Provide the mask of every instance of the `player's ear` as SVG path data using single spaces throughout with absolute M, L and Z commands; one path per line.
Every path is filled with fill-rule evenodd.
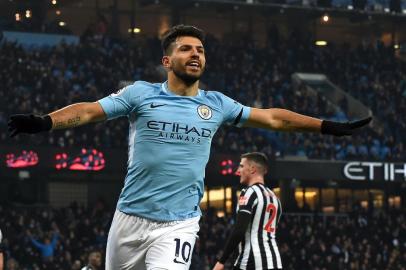
M 251 164 L 250 169 L 251 174 L 255 174 L 257 170 L 257 167 L 254 165 L 252 165 Z
M 164 68 L 169 69 L 170 67 L 170 60 L 169 56 L 166 55 L 162 57 L 162 64 Z

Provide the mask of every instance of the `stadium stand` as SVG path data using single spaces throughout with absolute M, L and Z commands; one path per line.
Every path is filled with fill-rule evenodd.
M 393 47 L 386 47 L 378 41 L 374 46 L 361 44 L 354 48 L 347 45 L 333 45 L 322 48 L 316 46 L 307 38 L 302 38 L 300 34 L 293 32 L 289 39 L 283 40 L 273 37 L 266 48 L 261 48 L 248 38 L 228 42 L 209 37 L 207 43 L 207 54 L 209 58 L 222 60 L 210 63 L 203 80 L 208 89 L 217 89 L 245 104 L 264 108 L 271 107 L 280 107 L 327 119 L 346 120 L 346 103 L 339 104 L 339 110 L 330 110 L 324 97 L 320 95 L 315 98 L 293 87 L 290 76 L 297 71 L 325 73 L 331 80 L 371 109 L 375 117 L 384 123 L 384 130 L 370 129 L 351 138 L 336 138 L 305 134 L 278 134 L 253 130 L 237 130 L 232 128 L 220 130 L 214 140 L 214 153 L 237 153 L 251 151 L 262 151 L 273 157 L 292 155 L 311 158 L 341 160 L 362 159 L 387 160 L 401 160 L 406 157 L 401 135 L 406 133 L 406 120 L 395 113 L 406 110 L 406 64 L 396 58 Z M 96 100 L 117 90 L 120 81 L 150 80 L 161 81 L 157 67 L 161 57 L 158 39 L 142 39 L 135 45 L 119 40 L 95 38 L 91 35 L 82 37 L 82 42 L 77 46 L 64 44 L 54 47 L 24 49 L 15 43 L 3 42 L 0 46 L 0 65 L 7 68 L 1 71 L 0 82 L 8 92 L 0 92 L 0 106 L 6 109 L 0 112 L 0 139 L 7 143 L 6 118 L 18 108 L 19 113 L 45 113 L 75 102 Z M 53 133 L 37 137 L 30 143 L 63 147 L 83 145 L 113 147 L 127 147 L 127 121 L 121 120 L 115 122 Z M 21 143 L 26 142 L 26 136 L 20 136 L 17 140 Z
M 405 212 L 399 209 L 390 209 L 386 211 L 367 209 L 355 206 L 352 211 L 346 214 L 321 215 L 313 213 L 298 213 L 284 214 L 279 224 L 277 239 L 285 269 L 403 269 L 406 264 L 406 246 L 404 240 L 406 229 Z M 3 226 L 5 255 L 9 258 L 9 263 L 17 263 L 20 267 L 15 269 L 58 269 L 69 270 L 74 269 L 78 265 L 86 265 L 88 251 L 105 249 L 108 228 L 112 212 L 100 201 L 94 207 L 86 208 L 73 204 L 68 207 L 55 209 L 47 207 L 34 207 L 30 209 L 22 207 L 15 207 L 11 210 L 4 206 L 0 208 L 0 222 Z M 209 209 L 200 222 L 201 228 L 193 255 L 192 270 L 206 270 L 213 266 L 234 221 L 231 217 L 218 217 L 215 210 Z M 30 241 L 30 235 L 42 238 L 51 236 L 56 230 L 59 236 L 53 257 L 44 260 L 39 251 Z
M 397 176 L 401 176 L 406 156 L 405 147 L 406 119 L 402 114 L 406 109 L 406 63 L 397 57 L 402 48 L 401 43 L 397 51 L 392 44 L 386 46 L 380 41 L 373 43 L 362 42 L 355 45 L 329 43 L 325 47 L 314 46 L 314 34 L 299 30 L 283 36 L 275 26 L 268 34 L 265 47 L 249 36 L 222 39 L 209 35 L 206 44 L 208 66 L 202 82 L 205 89 L 220 91 L 246 105 L 260 107 L 280 107 L 321 118 L 343 121 L 355 119 L 348 112 L 345 101 L 331 107 L 323 95 L 312 95 L 292 82 L 291 75 L 296 72 L 323 73 L 335 84 L 371 109 L 375 119 L 382 124 L 383 129 L 372 126 L 349 138 L 341 138 L 311 134 L 285 134 L 250 129 L 222 128 L 213 139 L 212 154 L 230 154 L 236 157 L 247 151 L 262 151 L 272 159 L 294 156 L 305 159 L 375 161 L 386 163 L 399 161 Z M 160 40 L 141 35 L 129 39 L 113 38 L 107 20 L 101 15 L 86 28 L 78 44 L 61 44 L 57 46 L 23 46 L 0 38 L 0 146 L 54 146 L 59 149 L 82 148 L 112 148 L 125 152 L 127 147 L 128 122 L 123 119 L 34 136 L 20 135 L 10 141 L 6 129 L 8 116 L 15 113 L 47 113 L 75 102 L 94 101 L 116 91 L 123 83 L 138 80 L 162 82 Z M 404 206 L 404 181 L 384 181 L 376 172 L 374 180 L 340 182 L 331 177 L 325 181 L 282 179 L 271 184 L 280 187 L 281 198 L 285 189 L 289 192 L 278 230 L 277 239 L 285 269 L 344 270 L 406 270 L 406 224 Z M 0 228 L 5 236 L 2 244 L 7 270 L 59 269 L 64 270 L 79 270 L 88 263 L 88 253 L 101 250 L 104 259 L 108 231 L 114 210 L 102 201 L 91 204 L 103 189 L 113 198 L 113 185 L 101 185 L 110 181 L 117 185 L 122 184 L 107 171 L 73 179 L 79 172 L 54 171 L 25 168 L 22 174 L 12 168 L 0 171 L 1 185 L 0 194 L 11 193 L 6 197 L 0 196 Z M 211 198 L 211 205 L 206 201 L 200 225 L 201 229 L 193 253 L 191 270 L 211 270 L 220 254 L 235 219 L 231 215 L 236 183 L 232 170 L 229 176 L 219 175 L 207 180 L 206 194 L 222 193 L 222 199 Z M 296 6 L 317 10 L 324 4 L 331 5 L 330 11 L 348 12 L 348 17 L 384 15 L 391 2 L 386 0 L 362 1 L 341 0 L 325 1 L 306 0 L 298 1 L 239 0 L 226 2 L 231 5 L 212 12 L 221 17 L 221 10 L 231 9 L 234 4 L 278 5 L 277 13 Z M 0 17 L 0 29 L 31 32 L 71 34 L 71 22 L 62 27 L 57 20 L 39 21 L 36 17 L 15 22 L 13 10 L 10 19 Z M 57 208 L 51 205 L 52 184 L 63 183 L 54 197 L 65 192 L 68 199 L 72 193 L 81 193 L 89 208 L 77 203 Z M 33 242 L 43 243 L 54 236 L 56 245 L 52 247 L 52 256 L 45 256 Z M 50 14 L 57 10 L 48 2 Z M 393 14 L 388 21 L 403 15 Z M 406 2 L 402 0 L 402 10 L 406 9 Z M 232 191 L 228 196 L 225 184 Z M 100 183 L 100 190 L 92 190 Z M 314 207 L 305 207 L 313 201 Z M 232 267 L 229 259 L 227 270 Z M 114 7 L 109 12 L 114 13 Z

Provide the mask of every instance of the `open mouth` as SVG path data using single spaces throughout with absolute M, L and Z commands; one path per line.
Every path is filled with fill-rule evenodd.
M 194 60 L 189 62 L 185 65 L 192 68 L 193 69 L 197 70 L 201 68 L 201 65 L 199 61 L 196 61 Z

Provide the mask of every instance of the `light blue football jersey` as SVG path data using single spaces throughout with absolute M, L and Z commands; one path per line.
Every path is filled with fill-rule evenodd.
M 219 92 L 199 90 L 197 96 L 179 96 L 168 90 L 167 83 L 150 83 L 142 81 L 137 81 L 132 85 L 128 86 L 113 94 L 98 101 L 109 119 L 121 116 L 127 116 L 129 120 L 129 150 L 128 169 L 123 188 L 118 203 L 118 209 L 125 213 L 159 221 L 167 221 L 182 220 L 197 216 L 201 214 L 199 206 L 204 190 L 205 167 L 209 158 L 211 142 L 215 133 L 222 124 L 233 124 L 240 127 L 249 117 L 250 109 Z

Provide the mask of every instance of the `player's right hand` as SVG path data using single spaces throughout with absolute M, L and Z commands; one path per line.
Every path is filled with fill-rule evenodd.
M 26 133 L 31 134 L 38 133 L 44 131 L 49 131 L 52 127 L 52 118 L 48 115 L 42 116 L 38 116 L 31 114 L 18 114 L 10 116 L 8 123 L 8 129 L 10 137 L 13 137 L 20 133 Z

